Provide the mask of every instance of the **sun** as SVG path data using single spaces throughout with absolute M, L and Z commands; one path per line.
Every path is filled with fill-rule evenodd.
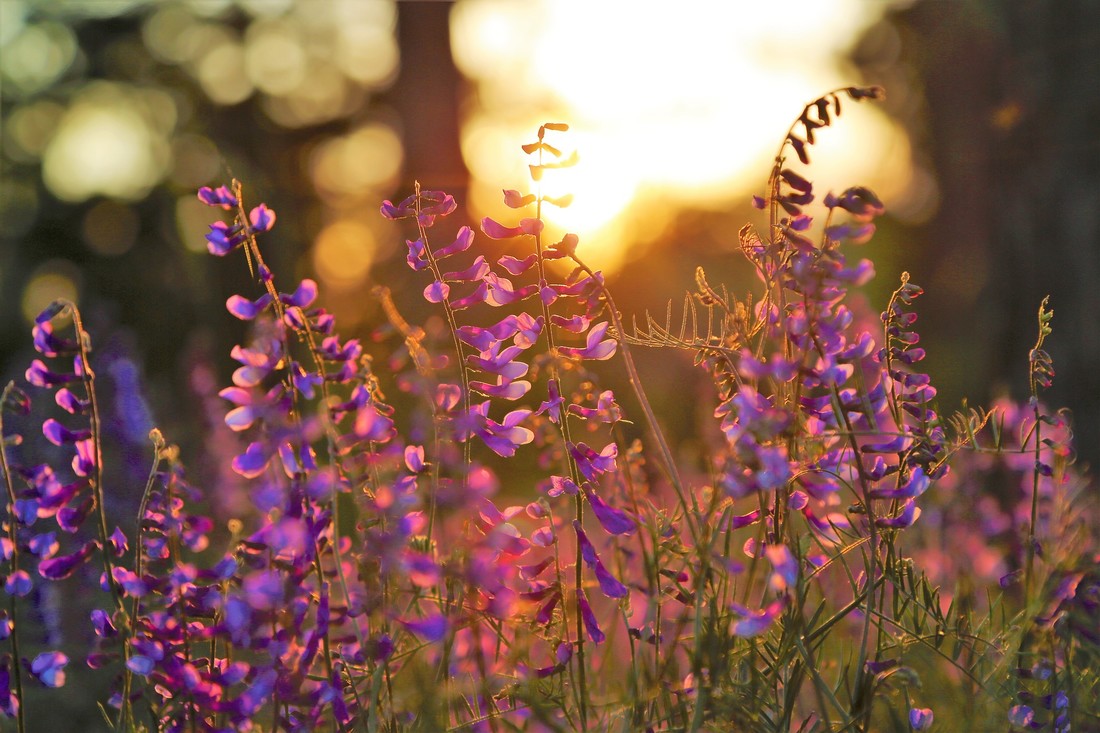
M 532 140 L 540 123 L 566 120 L 572 128 L 561 144 L 579 150 L 580 165 L 558 172 L 544 185 L 575 194 L 569 208 L 544 210 L 548 225 L 577 233 L 599 266 L 612 269 L 631 255 L 629 246 L 683 208 L 727 209 L 759 187 L 780 142 L 775 130 L 784 130 L 804 104 L 830 89 L 862 82 L 843 61 L 845 51 L 890 5 L 872 0 L 830 0 L 749 4 L 720 2 L 641 2 L 629 4 L 564 0 L 518 3 L 507 0 L 461 0 L 452 11 L 452 45 L 458 67 L 477 84 L 462 131 L 463 155 L 471 172 L 470 203 L 475 215 L 504 215 L 498 185 L 505 180 L 511 186 L 529 180 L 519 146 Z M 886 197 L 903 193 L 911 176 L 909 149 L 903 132 L 880 113 L 861 111 L 822 139 L 819 156 L 843 156 L 845 175 L 871 187 Z

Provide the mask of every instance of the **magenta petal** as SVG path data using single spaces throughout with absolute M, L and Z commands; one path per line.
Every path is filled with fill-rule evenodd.
M 578 549 L 581 556 L 585 563 L 590 567 L 595 567 L 599 560 L 594 547 L 580 524 L 577 520 L 573 520 L 573 524 L 578 540 Z
M 305 308 L 312 304 L 316 298 L 318 293 L 318 285 L 314 280 L 306 278 L 302 280 L 300 284 L 293 294 L 289 295 L 282 295 L 281 299 L 285 304 Z
M 262 203 L 249 212 L 249 219 L 255 232 L 262 232 L 270 230 L 274 225 L 276 218 L 275 212 L 266 206 L 267 205 Z
M 534 253 L 521 260 L 510 255 L 504 255 L 497 261 L 501 266 L 512 275 L 517 276 L 525 272 L 535 265 L 537 261 L 537 254 Z
M 407 445 L 404 450 L 404 458 L 407 468 L 414 473 L 421 473 L 426 469 L 425 454 L 423 446 Z
M 608 598 L 621 598 L 626 596 L 628 592 L 627 587 L 612 575 L 606 568 L 602 562 L 596 562 L 595 573 L 601 590 Z
M 270 294 L 265 294 L 254 302 L 247 299 L 239 295 L 233 295 L 226 302 L 226 307 L 229 313 L 242 320 L 254 320 L 272 301 Z
M 582 589 L 577 589 L 577 602 L 580 609 L 583 622 L 589 637 L 592 642 L 596 644 L 602 643 L 606 638 L 599 625 L 586 596 Z
M 445 300 L 449 294 L 449 286 L 445 283 L 439 281 L 435 281 L 426 287 L 423 292 L 424 297 L 428 302 L 435 303 L 439 303 Z
M 525 233 L 520 227 L 508 227 L 488 217 L 483 219 L 481 226 L 483 232 L 492 239 L 506 239 L 515 237 Z
M 99 547 L 98 541 L 88 541 L 80 550 L 70 555 L 61 556 L 41 561 L 38 567 L 39 572 L 43 577 L 53 580 L 58 580 L 66 578 Z
M 42 429 L 43 433 L 48 440 L 55 445 L 61 446 L 65 443 L 75 443 L 89 439 L 91 435 L 91 431 L 87 429 L 75 431 L 70 430 L 51 417 L 43 423 Z
M 470 266 L 461 271 L 455 271 L 444 273 L 443 280 L 454 282 L 473 282 L 480 281 L 490 270 L 489 264 L 483 255 L 479 255 Z
M 472 245 L 474 234 L 470 227 L 464 226 L 459 229 L 455 240 L 452 243 L 434 251 L 434 256 L 439 260 L 466 250 Z
M 208 187 L 201 187 L 198 191 L 197 195 L 199 200 L 206 205 L 219 207 L 225 210 L 230 210 L 238 205 L 237 199 L 226 186 L 222 185 L 215 189 Z
M 521 208 L 535 202 L 535 194 L 521 195 L 519 191 L 513 190 L 503 190 L 504 203 L 509 207 L 515 209 Z
M 630 534 L 635 530 L 635 522 L 626 512 L 610 507 L 594 492 L 586 492 L 589 502 L 597 519 L 606 532 L 613 535 Z
M 756 636 L 767 630 L 778 617 L 784 608 L 784 604 L 777 600 L 764 609 L 756 610 L 751 610 L 739 605 L 735 604 L 732 609 L 742 617 L 731 625 L 731 631 L 735 636 L 748 637 Z

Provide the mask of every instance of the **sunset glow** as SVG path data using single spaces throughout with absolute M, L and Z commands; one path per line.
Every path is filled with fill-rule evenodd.
M 471 172 L 471 204 L 475 215 L 501 213 L 499 181 L 527 181 L 524 163 L 513 154 L 547 120 L 569 121 L 572 131 L 565 146 L 578 148 L 582 162 L 556 183 L 576 195 L 571 208 L 544 212 L 552 225 L 577 232 L 602 267 L 612 267 L 626 256 L 625 245 L 643 237 L 678 208 L 723 209 L 737 205 L 761 184 L 784 130 L 803 105 L 826 90 L 862 81 L 842 58 L 849 47 L 888 5 L 864 0 L 830 0 L 818 3 L 777 2 L 758 5 L 637 3 L 625 14 L 621 5 L 577 2 L 512 3 L 500 0 L 462 0 L 452 12 L 452 40 L 457 64 L 478 86 L 463 129 L 463 153 Z M 847 124 L 823 134 L 815 156 L 825 171 L 832 156 L 850 161 L 842 181 L 818 177 L 820 191 L 864 180 L 889 202 L 905 195 L 912 175 L 907 138 L 878 109 L 849 107 Z

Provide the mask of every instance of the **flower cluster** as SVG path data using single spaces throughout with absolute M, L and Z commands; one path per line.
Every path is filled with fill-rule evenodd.
M 840 114 L 842 100 L 877 99 L 881 89 L 848 87 L 807 104 L 781 145 L 766 192 L 752 203 L 768 213 L 767 230 L 743 227 L 739 247 L 759 281 L 759 294 L 737 300 L 698 270 L 680 333 L 651 319 L 628 332 L 604 274 L 587 266 L 576 234 L 552 235 L 543 207 L 568 207 L 572 197 L 546 195 L 542 183 L 580 160 L 551 143 L 569 127 L 546 122 L 527 146 L 531 190 L 502 192 L 515 222 L 484 218 L 479 232 L 508 250 L 490 257 L 468 225 L 438 236 L 460 204 L 446 192 L 423 190 L 381 206 L 381 216 L 410 228 L 405 257 L 423 301 L 447 324 L 442 338 L 405 320 L 400 294 L 375 288 L 389 324 L 373 343 L 341 337 L 313 279 L 280 284 L 256 239 L 277 221 L 267 204 L 246 208 L 240 183 L 199 189 L 199 201 L 234 217 L 211 224 L 207 248 L 218 257 L 244 250 L 256 291 L 230 296 L 225 310 L 248 326 L 248 339 L 231 350 L 232 381 L 218 392 L 208 370 L 199 375 L 225 434 L 203 459 L 223 457 L 248 500 L 222 501 L 185 472 L 179 449 L 151 430 L 151 464 L 135 518 L 103 478 L 105 435 L 90 340 L 75 304 L 55 302 L 36 319 L 31 338 L 39 355 L 24 373 L 32 393 L 53 396 L 49 414 L 14 383 L 5 388 L 0 429 L 0 467 L 8 498 L 0 548 L 6 608 L 0 611 L 0 710 L 24 732 L 42 698 L 27 688 L 61 688 L 79 664 L 114 682 L 102 708 L 112 728 L 125 731 L 688 730 L 867 730 L 888 724 L 924 732 L 952 720 L 946 699 L 928 708 L 920 677 L 967 690 L 968 716 L 1063 733 L 1096 713 L 1100 563 L 1084 478 L 1074 466 L 1068 417 L 1050 412 L 1037 398 L 1054 375 L 1045 345 L 1052 313 L 1039 308 L 1040 336 L 1028 359 L 1031 401 L 943 416 L 923 359 L 913 306 L 921 291 L 905 273 L 877 320 L 847 298 L 875 275 L 869 259 L 848 263 L 848 249 L 869 239 L 885 205 L 863 186 L 819 198 L 804 170 L 817 135 Z M 690 468 L 659 423 L 635 365 L 634 348 L 683 349 L 714 380 L 713 423 L 698 442 L 712 452 Z M 53 587 L 80 595 L 91 651 L 58 630 Z M 606 389 L 621 364 L 630 391 Z M 135 374 L 120 365 L 118 378 L 132 390 Z

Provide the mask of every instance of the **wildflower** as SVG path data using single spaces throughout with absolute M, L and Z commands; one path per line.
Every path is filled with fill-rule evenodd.
M 773 602 L 763 609 L 753 610 L 739 604 L 731 604 L 731 608 L 740 618 L 731 624 L 731 633 L 737 636 L 746 637 L 756 636 L 765 632 L 781 614 L 785 607 L 785 602 L 781 599 Z
M 614 339 L 603 339 L 609 327 L 609 322 L 602 322 L 593 326 L 586 337 L 586 344 L 584 348 L 572 347 L 559 347 L 558 350 L 562 355 L 576 358 L 598 360 L 605 360 L 610 358 L 616 353 L 617 343 Z
M 1025 728 L 1030 727 L 1034 718 L 1034 712 L 1032 708 L 1026 705 L 1020 704 L 1012 707 L 1008 712 L 1008 723 L 1015 728 Z
M 69 660 L 64 653 L 57 651 L 44 652 L 36 656 L 30 665 L 30 672 L 47 687 L 57 688 L 64 685 L 66 676 L 63 670 Z
M 577 594 L 577 603 L 581 612 L 582 620 L 588 635 L 591 641 L 596 644 L 602 643 L 606 637 L 600 627 L 593 611 L 583 589 L 578 588 L 576 592 Z
M 205 204 L 211 206 L 219 207 L 226 210 L 230 210 L 234 208 L 238 205 L 238 200 L 232 193 L 227 186 L 223 185 L 215 189 L 208 187 L 201 187 L 198 191 L 198 199 Z
M 930 708 L 922 708 L 912 707 L 909 712 L 909 720 L 912 730 L 917 731 L 923 731 L 929 729 L 933 722 L 934 717 L 933 712 Z

